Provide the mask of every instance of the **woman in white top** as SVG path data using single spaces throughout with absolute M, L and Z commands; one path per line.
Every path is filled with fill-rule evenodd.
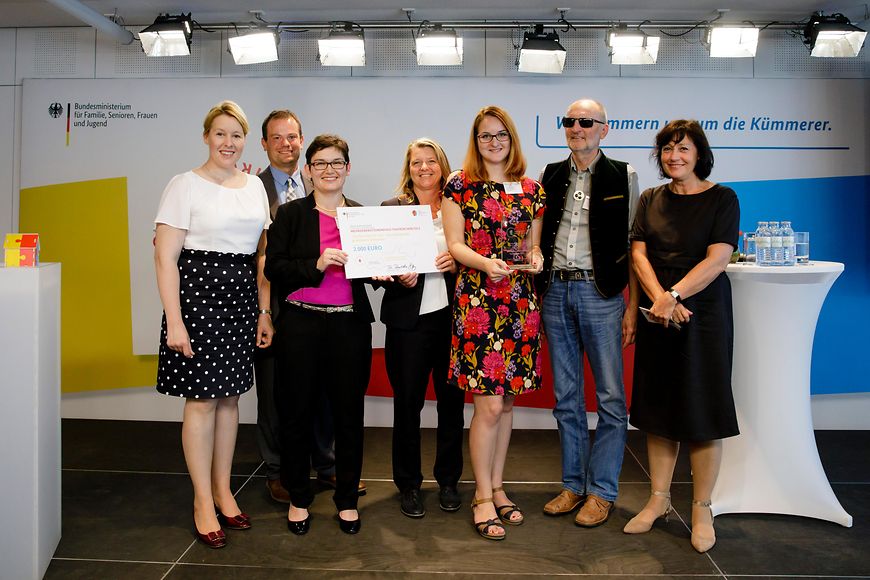
M 265 230 L 270 224 L 268 199 L 261 180 L 235 168 L 245 146 L 248 123 L 242 110 L 233 101 L 223 101 L 211 109 L 204 120 L 203 140 L 210 154 L 203 166 L 173 177 L 164 191 L 156 217 L 155 260 L 158 287 L 164 311 L 158 367 L 157 390 L 168 395 L 186 398 L 182 432 L 183 449 L 194 489 L 194 517 L 196 537 L 212 548 L 221 548 L 227 543 L 221 524 L 230 529 L 250 529 L 250 518 L 239 509 L 230 488 L 230 476 L 238 424 L 238 398 L 253 385 L 252 362 L 255 346 L 265 348 L 271 343 L 273 331 L 269 309 L 269 285 L 263 274 Z
M 455 286 L 456 264 L 448 251 L 441 218 L 441 196 L 450 168 L 444 150 L 434 141 L 422 137 L 410 143 L 406 151 L 398 196 L 383 202 L 384 206 L 411 205 L 430 206 L 439 251 L 435 261 L 439 272 L 423 274 L 409 273 L 395 277 L 397 283 L 387 284 L 381 307 L 381 321 L 386 325 L 385 350 L 386 369 L 393 392 L 394 417 L 392 447 L 393 480 L 401 495 L 400 511 L 408 517 L 419 518 L 426 514 L 419 490 L 423 480 L 421 462 L 420 415 L 431 375 L 437 402 L 438 421 L 434 475 L 440 487 L 439 506 L 444 511 L 458 511 L 461 501 L 456 488 L 463 468 L 462 447 L 464 420 L 464 392 L 448 385 L 446 380 L 449 359 L 452 297 Z

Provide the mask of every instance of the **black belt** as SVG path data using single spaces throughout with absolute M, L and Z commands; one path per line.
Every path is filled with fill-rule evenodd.
M 554 274 L 556 278 L 562 281 L 594 281 L 593 270 L 580 270 L 556 270 Z

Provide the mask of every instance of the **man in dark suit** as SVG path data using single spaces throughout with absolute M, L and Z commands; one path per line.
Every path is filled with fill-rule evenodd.
M 266 188 L 272 219 L 280 205 L 288 201 L 304 197 L 311 192 L 310 181 L 303 176 L 299 162 L 304 143 L 300 119 L 290 110 L 273 110 L 263 122 L 261 143 L 271 165 L 258 175 Z M 266 466 L 267 488 L 273 500 L 283 503 L 290 503 L 290 498 L 280 479 L 280 430 L 274 395 L 274 352 L 271 347 L 267 349 L 258 349 L 255 365 L 255 374 L 258 399 L 257 441 L 261 456 Z M 312 455 L 312 466 L 316 472 L 318 481 L 330 487 L 335 487 L 334 430 L 327 400 L 324 395 L 318 416 L 314 420 L 314 431 L 315 449 Z M 278 304 L 283 297 L 273 295 L 272 316 L 277 317 L 279 309 Z M 361 481 L 359 490 L 361 495 L 365 493 L 365 486 Z

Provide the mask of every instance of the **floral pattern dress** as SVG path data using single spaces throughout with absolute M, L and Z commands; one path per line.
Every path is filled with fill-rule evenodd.
M 515 395 L 539 389 L 541 385 L 541 314 L 531 275 L 518 270 L 497 282 L 491 281 L 485 272 L 459 265 L 453 310 L 453 330 L 448 382 L 473 393 L 489 395 Z M 543 215 L 545 196 L 541 184 L 529 178 L 522 179 L 522 194 L 507 194 L 502 183 L 469 181 L 461 170 L 450 179 L 445 188 L 444 195 L 458 204 L 465 219 L 465 242 L 475 252 L 489 258 L 502 258 L 508 231 Z

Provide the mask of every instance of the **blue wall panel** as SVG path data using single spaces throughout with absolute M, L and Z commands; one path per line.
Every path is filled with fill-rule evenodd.
M 810 231 L 810 260 L 842 262 L 846 268 L 832 288 L 821 311 L 814 342 L 811 386 L 812 394 L 859 392 L 870 392 L 870 253 L 866 234 L 870 229 L 870 176 L 863 176 L 726 183 L 737 192 L 741 206 L 741 231 L 754 231 L 759 220 L 791 219 L 795 231 Z M 757 331 L 776 334 L 776 329 L 761 329 Z

